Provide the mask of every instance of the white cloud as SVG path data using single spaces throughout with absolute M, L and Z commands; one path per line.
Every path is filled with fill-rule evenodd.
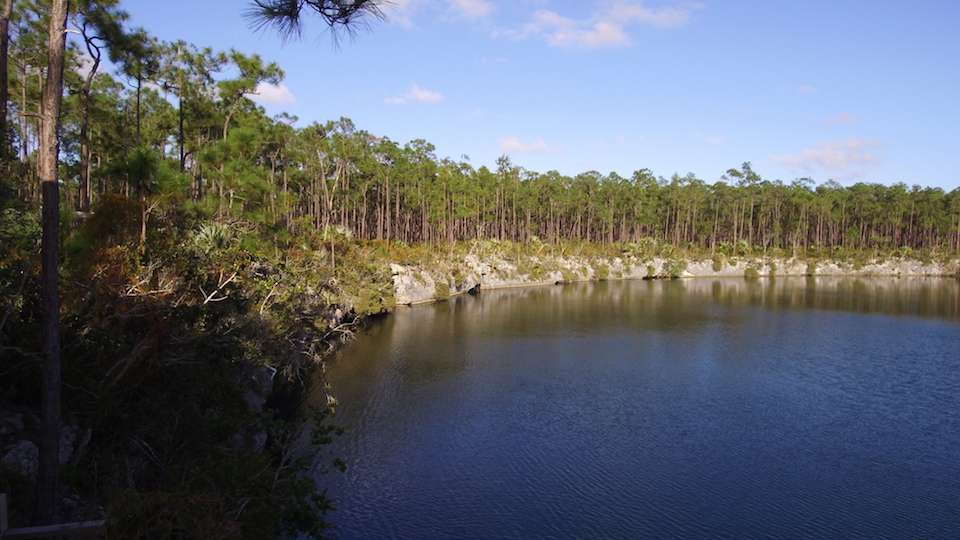
M 484 0 L 450 0 L 451 8 L 458 16 L 469 19 L 475 19 L 484 17 L 491 14 L 496 10 L 496 6 L 491 2 Z
M 439 102 L 443 100 L 444 96 L 438 92 L 431 91 L 421 88 L 415 84 L 413 84 L 411 90 L 407 95 L 409 99 L 420 102 L 427 103 Z
M 292 92 L 283 84 L 274 85 L 266 82 L 260 82 L 257 87 L 255 93 L 246 94 L 247 97 L 255 102 L 262 104 L 287 105 L 294 104 L 296 99 Z
M 630 45 L 630 38 L 625 34 L 621 25 L 616 23 L 601 21 L 594 24 L 592 28 L 584 29 L 569 27 L 559 28 L 545 38 L 550 45 L 565 48 L 582 48 L 586 49 L 609 48 L 618 48 Z
M 481 19 L 494 13 L 497 9 L 496 3 L 489 0 L 391 0 L 385 7 L 389 22 L 409 29 L 414 26 L 414 18 L 422 12 L 429 10 L 439 14 L 443 17 L 450 19 L 463 19 L 472 20 Z
M 413 17 L 420 5 L 424 3 L 422 0 L 391 0 L 386 6 L 386 12 L 389 22 L 407 28 L 413 27 Z
M 424 103 L 433 103 L 443 101 L 445 98 L 441 93 L 420 88 L 416 83 L 412 83 L 411 88 L 408 92 L 400 96 L 386 98 L 383 102 L 390 104 L 404 104 L 410 101 Z
M 682 7 L 658 8 L 647 8 L 642 0 L 620 0 L 606 6 L 604 10 L 596 12 L 586 19 L 577 20 L 549 10 L 539 10 L 534 13 L 532 22 L 525 25 L 521 31 L 504 33 L 519 39 L 534 37 L 545 40 L 549 45 L 563 48 L 580 49 L 621 48 L 631 45 L 632 41 L 626 30 L 627 26 L 635 23 L 667 28 L 683 26 L 688 22 L 693 11 L 705 6 L 699 3 L 688 4 Z
M 506 137 L 499 140 L 499 151 L 506 153 L 550 153 L 559 151 L 560 149 L 550 148 L 542 138 L 536 139 L 532 144 L 526 144 L 520 141 L 519 137 Z
M 840 113 L 836 115 L 827 119 L 825 122 L 827 125 L 848 124 L 854 124 L 859 121 L 856 117 L 848 113 Z
M 75 70 L 81 77 L 86 78 L 89 74 L 93 67 L 94 62 L 94 58 L 82 51 L 77 58 L 77 65 L 75 66 Z
M 795 171 L 811 172 L 818 169 L 833 173 L 842 179 L 858 177 L 864 173 L 866 169 L 875 166 L 879 163 L 879 158 L 874 151 L 887 146 L 883 142 L 874 140 L 849 138 L 843 141 L 827 142 L 821 142 L 814 148 L 806 148 L 798 155 L 773 156 L 772 161 L 786 166 Z
M 621 1 L 614 4 L 609 10 L 609 17 L 616 20 L 633 21 L 660 27 L 677 27 L 685 25 L 689 20 L 691 14 L 694 9 L 701 9 L 706 6 L 701 3 L 694 3 L 682 8 L 665 8 L 653 9 L 645 7 L 642 2 L 634 1 Z

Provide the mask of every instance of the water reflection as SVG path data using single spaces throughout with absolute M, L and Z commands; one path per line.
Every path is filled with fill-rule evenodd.
M 661 302 L 702 302 L 701 296 L 709 296 L 715 301 L 730 305 L 761 305 L 773 308 L 801 307 L 845 311 L 946 318 L 960 318 L 960 280 L 949 278 L 927 277 L 774 277 L 753 279 L 727 278 L 702 278 L 685 280 L 583 283 L 557 287 L 488 291 L 485 296 L 493 296 L 496 302 L 506 302 L 511 309 L 532 299 L 552 299 L 588 296 L 602 306 L 608 306 L 615 314 L 622 310 L 628 310 L 642 293 L 644 301 Z M 464 298 L 460 305 L 466 305 L 471 298 Z
M 412 308 L 398 308 L 399 325 L 419 325 L 422 320 L 446 329 L 454 337 L 469 325 L 471 333 L 500 338 L 515 336 L 538 336 L 544 329 L 551 334 L 558 325 L 575 335 L 616 330 L 616 321 L 630 322 L 639 319 L 653 323 L 656 330 L 699 328 L 713 320 L 712 304 L 728 307 L 757 306 L 772 309 L 815 309 L 845 312 L 960 319 L 960 280 L 931 277 L 883 277 L 861 278 L 829 277 L 783 277 L 751 279 L 731 278 L 704 278 L 680 280 L 579 283 L 557 286 L 484 291 L 478 296 L 461 296 L 444 303 Z
M 334 516 L 343 538 L 508 537 L 691 537 L 695 538 L 870 537 L 960 537 L 960 422 L 955 413 L 960 404 L 958 280 L 937 278 L 853 278 L 819 277 L 615 282 L 492 291 L 429 306 L 401 309 L 364 331 L 332 367 L 328 379 L 341 405 L 337 420 L 349 429 L 335 450 L 351 467 L 331 488 L 342 509 Z

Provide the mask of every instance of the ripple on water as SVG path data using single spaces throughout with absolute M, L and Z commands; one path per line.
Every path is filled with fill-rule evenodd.
M 538 312 L 520 301 L 524 326 L 537 330 L 526 335 L 509 329 L 519 326 L 510 313 L 472 309 L 469 301 L 456 305 L 457 315 L 428 307 L 404 312 L 370 344 L 362 336 L 329 377 L 341 403 L 339 421 L 349 429 L 336 448 L 351 467 L 331 488 L 342 509 L 333 517 L 343 538 L 619 538 L 631 537 L 762 538 L 813 537 L 960 538 L 960 354 L 960 329 L 953 320 L 845 312 L 817 305 L 815 295 L 795 294 L 813 304 L 784 309 L 733 299 L 712 289 L 665 292 L 672 284 L 608 284 L 597 307 L 585 296 L 559 308 L 563 293 L 536 299 Z M 610 309 L 610 301 L 620 301 L 615 321 L 593 315 Z

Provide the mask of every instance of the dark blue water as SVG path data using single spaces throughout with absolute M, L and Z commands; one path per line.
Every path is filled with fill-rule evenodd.
M 960 538 L 960 301 L 956 279 L 779 279 L 773 280 L 714 279 L 598 283 L 482 293 L 436 305 L 401 310 L 362 333 L 326 376 L 339 403 L 336 422 L 348 428 L 333 450 L 349 464 L 347 473 L 323 476 L 338 504 L 336 537 L 357 538 Z

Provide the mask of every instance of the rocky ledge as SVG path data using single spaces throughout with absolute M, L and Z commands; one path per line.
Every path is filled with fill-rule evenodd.
M 853 263 L 833 260 L 785 259 L 754 257 L 696 260 L 656 258 L 647 261 L 634 258 L 533 257 L 521 259 L 498 257 L 483 258 L 470 254 L 457 261 L 446 261 L 432 265 L 391 265 L 397 305 L 412 305 L 432 302 L 474 290 L 545 285 L 568 282 L 616 279 L 646 279 L 712 277 L 809 276 L 952 276 L 960 274 L 960 261 L 930 262 L 908 259 L 873 260 L 865 263 Z

